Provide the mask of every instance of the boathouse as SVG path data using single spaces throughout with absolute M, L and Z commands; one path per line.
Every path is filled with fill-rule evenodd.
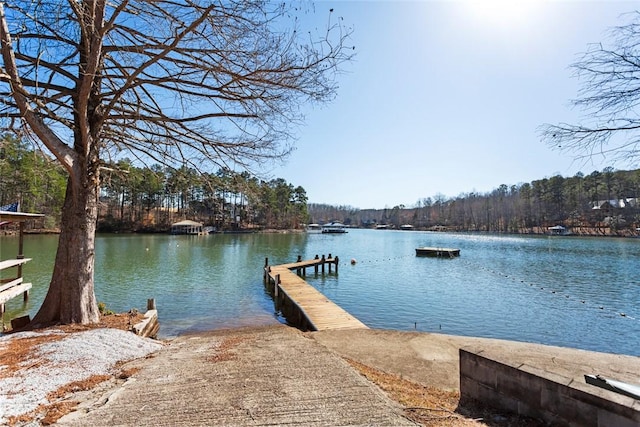
M 549 234 L 554 235 L 567 235 L 568 233 L 567 229 L 564 226 L 558 225 L 550 227 L 548 227 L 549 233 Z
M 192 235 L 198 235 L 203 233 L 203 224 L 201 223 L 189 220 L 185 220 L 172 224 L 171 229 L 171 234 Z

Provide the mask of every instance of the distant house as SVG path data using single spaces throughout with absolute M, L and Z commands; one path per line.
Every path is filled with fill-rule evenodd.
M 203 225 L 204 224 L 189 220 L 185 220 L 172 224 L 171 229 L 171 234 L 177 234 L 198 235 L 203 233 Z
M 626 224 L 626 220 L 620 215 L 615 215 L 613 216 L 606 216 L 602 221 L 605 225 L 610 226 L 623 226 Z
M 592 210 L 604 210 L 613 208 L 618 209 L 622 209 L 630 207 L 637 207 L 639 204 L 639 199 L 635 198 L 623 198 L 621 199 L 601 200 L 592 202 Z

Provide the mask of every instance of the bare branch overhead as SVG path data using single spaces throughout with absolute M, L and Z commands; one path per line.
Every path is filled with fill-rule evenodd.
M 247 165 L 287 155 L 291 147 L 292 127 L 302 122 L 302 104 L 331 101 L 337 88 L 336 75 L 353 54 L 352 48 L 346 45 L 351 30 L 330 22 L 326 30 L 315 35 L 298 31 L 299 23 L 291 19 L 296 10 L 266 1 L 205 2 L 186 0 L 177 1 L 67 2 L 44 0 L 39 2 L 19 1 L 7 6 L 8 33 L 15 56 L 15 73 L 20 79 L 26 105 L 71 149 L 79 143 L 73 132 L 88 134 L 80 140 L 92 139 L 112 156 L 122 151 L 135 152 L 142 158 L 153 153 L 154 158 L 200 165 L 208 160 L 220 164 L 221 156 L 231 156 L 223 161 Z M 13 97 L 12 80 L 5 66 L 0 74 L 0 103 L 3 117 L 24 116 Z M 48 146 L 55 153 L 61 147 Z
M 640 156 L 640 11 L 623 16 L 629 23 L 610 29 L 608 43 L 591 44 L 582 57 L 571 66 L 581 85 L 576 99 L 572 100 L 571 104 L 584 113 L 582 123 L 574 124 L 563 123 L 541 126 L 540 133 L 543 139 L 550 147 L 573 154 L 577 159 L 587 160 L 596 155 L 607 157 L 613 162 L 618 161 L 632 164 L 636 162 Z

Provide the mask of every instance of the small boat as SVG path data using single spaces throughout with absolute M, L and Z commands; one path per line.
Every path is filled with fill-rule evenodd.
M 409 224 L 404 224 L 400 226 L 400 230 L 409 231 L 414 229 L 413 225 Z
M 422 247 L 420 248 L 416 248 L 416 256 L 434 257 L 443 258 L 451 258 L 460 256 L 460 249 L 446 248 Z
M 550 235 L 559 236 L 565 236 L 571 234 L 566 228 L 560 225 L 557 225 L 552 227 L 548 227 L 549 233 Z
M 325 234 L 338 234 L 347 233 L 346 226 L 343 224 L 339 222 L 333 222 L 325 224 L 322 227 L 322 233 Z
M 310 224 L 309 224 L 305 227 L 305 231 L 310 234 L 318 234 L 322 233 L 322 226 L 318 224 L 314 223 Z
M 384 224 L 380 224 L 375 227 L 376 230 L 387 230 L 392 228 L 392 226 L 390 225 Z

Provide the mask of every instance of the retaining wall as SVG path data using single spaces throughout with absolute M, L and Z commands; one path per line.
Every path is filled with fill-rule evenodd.
M 461 403 L 471 400 L 505 411 L 542 420 L 554 426 L 588 426 L 601 427 L 605 426 L 628 427 L 640 427 L 640 401 L 610 392 L 589 393 L 576 387 L 573 380 L 525 365 L 514 366 L 484 357 L 472 352 L 460 348 L 460 385 Z M 605 398 L 601 394 L 612 394 L 611 398 Z

